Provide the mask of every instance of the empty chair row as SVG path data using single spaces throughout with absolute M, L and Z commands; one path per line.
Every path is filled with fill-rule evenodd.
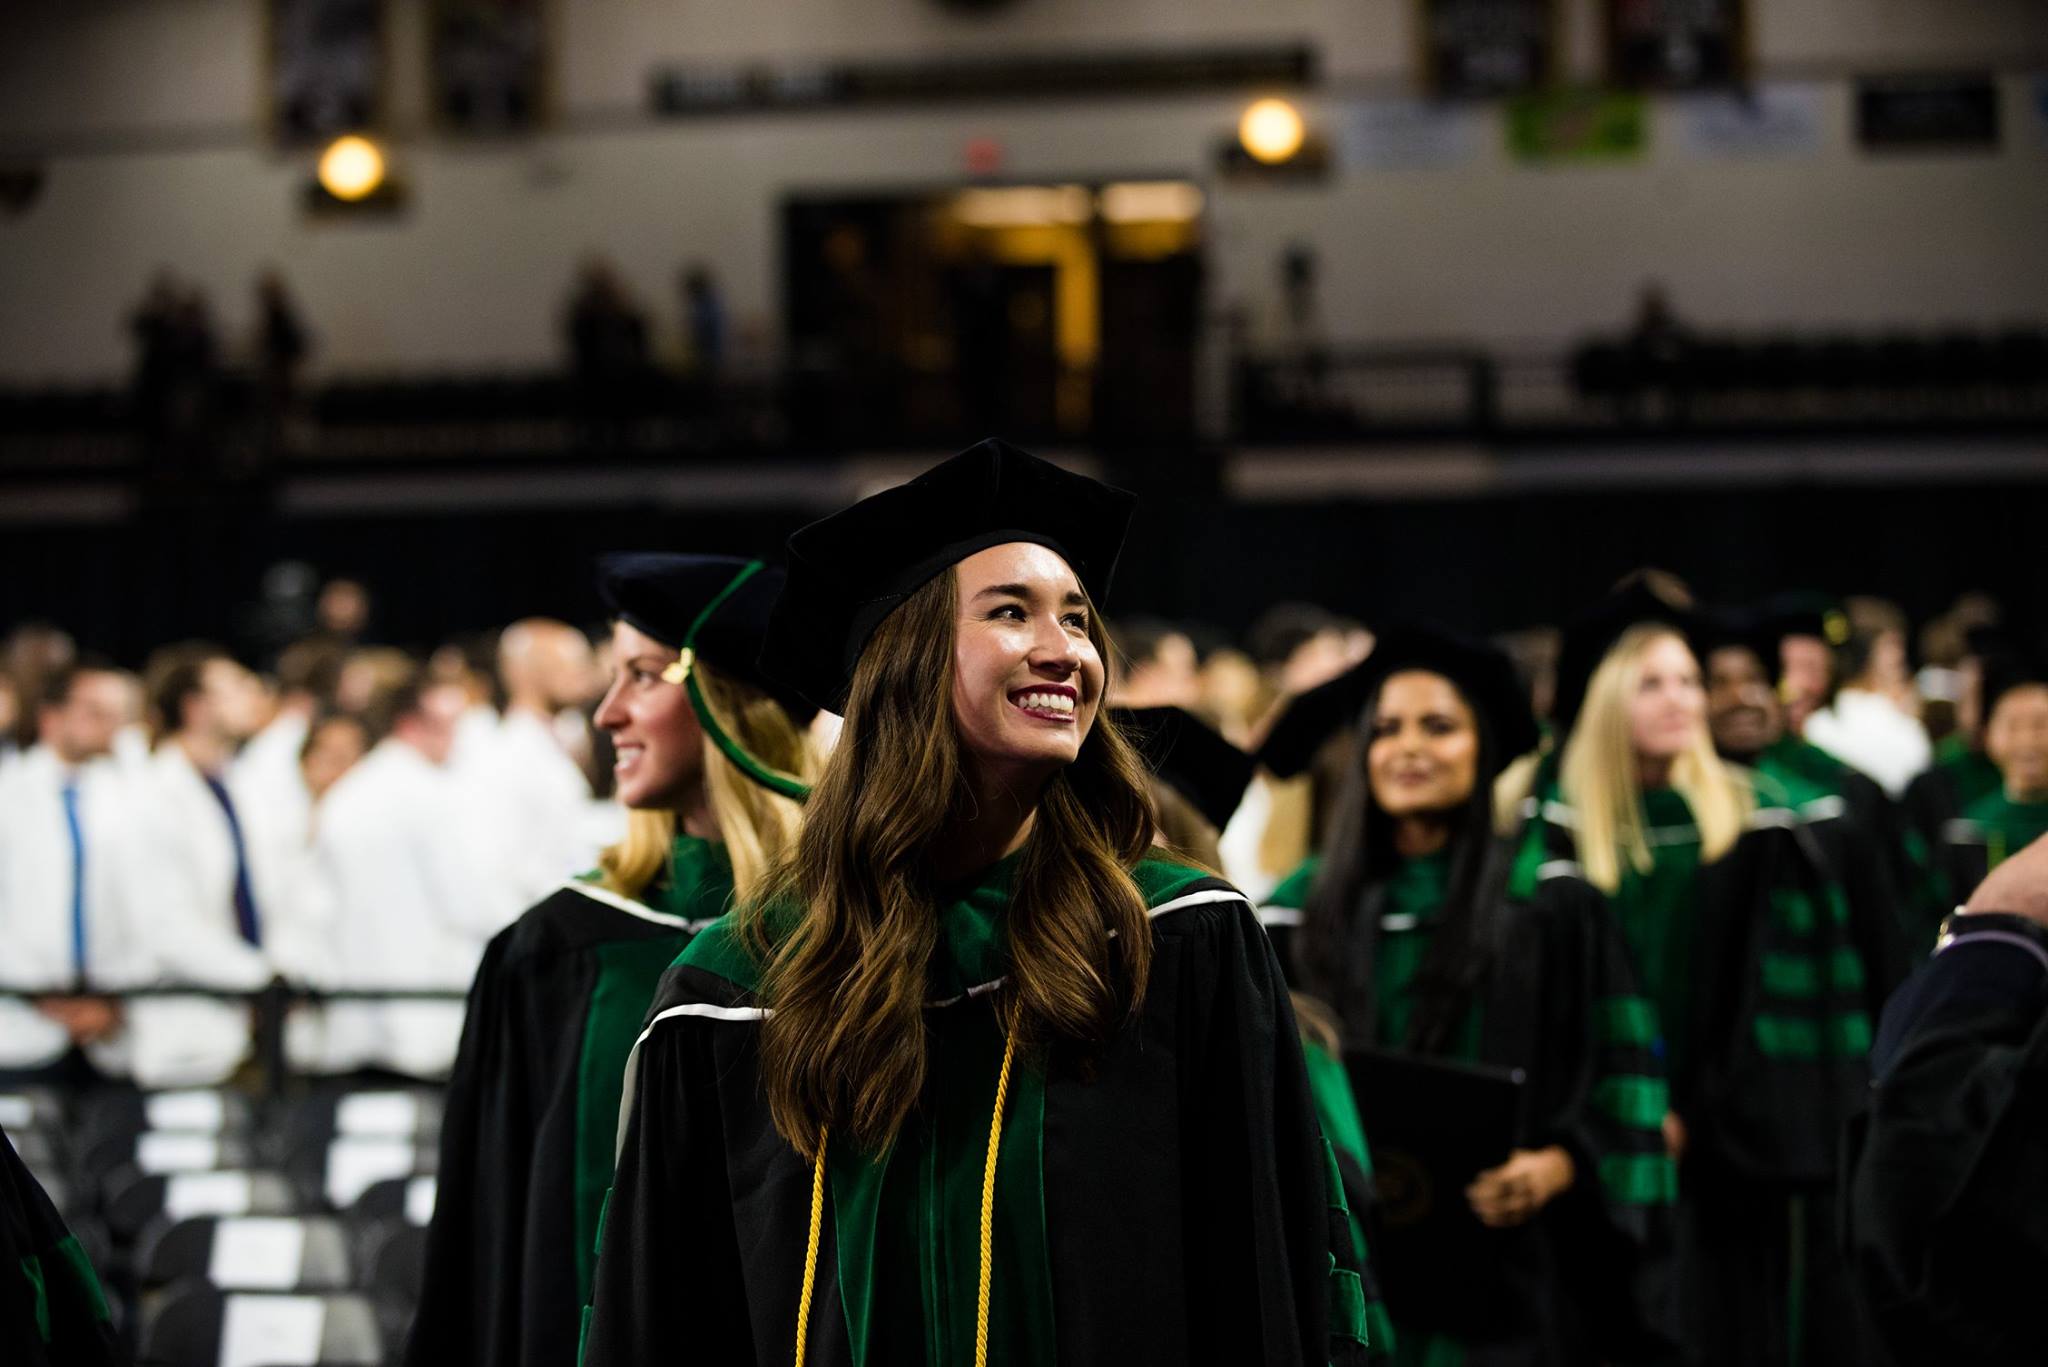
M 371 1298 L 359 1294 L 313 1295 L 227 1292 L 199 1281 L 180 1286 L 144 1324 L 139 1361 L 142 1367 L 374 1367 L 396 1351 L 398 1343 L 381 1324 Z
M 371 1220 L 358 1230 L 336 1216 L 254 1216 L 246 1217 L 192 1217 L 159 1227 L 141 1246 L 137 1262 L 137 1284 L 147 1293 L 193 1279 L 227 1290 L 324 1292 L 356 1289 L 410 1299 L 416 1295 L 423 1261 L 424 1227 L 401 1216 Z

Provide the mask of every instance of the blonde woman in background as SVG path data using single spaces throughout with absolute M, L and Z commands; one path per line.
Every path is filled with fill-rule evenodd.
M 1525 838 L 1544 843 L 1549 859 L 1573 862 L 1610 901 L 1651 1009 L 1609 1023 L 1639 1033 L 1664 1059 L 1671 1085 L 1666 1140 L 1679 1161 L 1681 1314 L 1689 1362 L 1766 1364 L 1869 1361 L 1869 1350 L 1833 1241 L 1832 1191 L 1842 1127 L 1864 1093 L 1877 976 L 1865 963 L 1875 909 L 1850 905 L 1815 842 L 1773 784 L 1718 758 L 1712 746 L 1690 612 L 1639 581 L 1611 596 L 1567 631 L 1559 673 L 1555 749 L 1540 762 L 1504 776 L 1499 809 L 1535 823 Z
M 661 975 L 696 933 L 757 888 L 770 865 L 793 843 L 801 812 L 796 796 L 815 768 L 804 729 L 812 710 L 770 688 L 754 666 L 782 574 L 753 562 L 704 556 L 632 555 L 607 558 L 600 567 L 600 590 L 613 616 L 614 678 L 594 719 L 615 742 L 618 799 L 629 809 L 625 838 L 603 852 L 599 869 L 558 889 L 491 942 L 474 984 L 448 1101 L 439 1184 L 419 1311 L 405 1360 L 417 1364 L 563 1365 L 574 1362 L 612 1156 L 626 1061 Z

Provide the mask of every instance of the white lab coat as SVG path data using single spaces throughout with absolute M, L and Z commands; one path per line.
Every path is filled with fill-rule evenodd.
M 314 841 L 315 861 L 333 896 L 331 968 L 324 985 L 342 988 L 438 988 L 460 993 L 469 986 L 488 939 L 519 913 L 492 890 L 497 874 L 478 817 L 461 784 L 395 737 L 382 742 L 328 792 L 321 806 Z M 336 1003 L 328 1008 L 328 1067 L 339 1070 L 376 1066 L 426 1078 L 444 1077 L 453 1063 L 463 1017 L 462 1003 Z
M 1899 708 L 1891 699 L 1875 692 L 1844 688 L 1830 706 L 1808 717 L 1803 738 L 1879 782 L 1893 799 L 1900 797 L 1913 778 L 1930 767 L 1933 748 L 1922 723 Z
M 590 792 L 587 779 L 558 742 L 549 721 L 522 709 L 506 712 L 495 733 L 458 772 L 486 821 L 503 871 L 502 894 L 508 901 L 508 918 L 548 894 L 564 880 L 594 867 L 598 848 L 588 843 L 586 821 Z
M 252 867 L 263 884 L 257 891 L 264 949 L 280 972 L 293 981 L 312 981 L 326 955 L 331 898 L 320 884 L 313 863 L 314 802 L 298 758 L 308 729 L 308 718 L 286 712 L 247 744 L 232 764 L 228 786 L 249 847 Z
M 466 778 L 478 768 L 494 745 L 499 730 L 500 716 L 495 708 L 479 703 L 467 706 L 458 719 L 448 767 L 459 776 Z
M 199 982 L 241 991 L 262 985 L 269 973 L 261 958 L 238 940 L 224 943 L 193 900 L 188 883 L 164 865 L 165 834 L 152 809 L 153 792 L 126 766 L 107 758 L 78 769 L 79 817 L 85 853 L 86 987 L 112 991 L 163 982 Z M 0 780 L 0 983 L 19 990 L 68 991 L 77 977 L 72 944 L 73 850 L 61 796 L 68 770 L 46 747 L 32 747 Z M 232 1006 L 231 1028 L 224 1036 L 217 1019 L 193 1029 L 178 1009 L 191 1004 L 218 1015 L 215 1003 L 149 1000 L 130 1003 L 123 1031 L 86 1051 L 97 1068 L 112 1074 L 132 1073 L 145 1086 L 193 1085 L 220 1080 L 247 1050 L 246 1014 Z M 66 1032 L 22 1002 L 0 1002 L 0 1065 L 29 1069 L 55 1061 L 69 1047 Z
M 273 832 L 302 834 L 308 827 L 312 804 L 300 767 L 300 755 L 308 730 L 309 718 L 299 712 L 282 712 L 245 745 L 232 763 L 230 788 L 239 813 L 245 796 L 260 809 Z
M 1226 877 L 1256 904 L 1276 887 L 1284 874 L 1265 870 L 1260 859 L 1260 851 L 1274 808 L 1272 781 L 1262 770 L 1248 786 L 1242 801 L 1220 834 L 1219 849 Z
M 182 929 L 165 928 L 154 937 L 177 936 L 202 952 L 186 972 L 170 975 L 182 981 L 229 990 L 251 990 L 269 981 L 275 971 L 269 956 L 241 938 L 234 906 L 236 867 L 234 838 L 225 813 L 184 751 L 172 741 L 160 745 L 139 785 L 147 811 L 145 830 L 154 843 L 151 874 L 159 886 L 190 909 L 189 923 Z M 134 1073 L 146 1085 L 198 1085 L 222 1081 L 250 1056 L 252 1041 L 247 1004 L 192 998 L 162 998 L 136 1002 L 131 1009 Z M 282 888 L 265 856 L 264 807 L 229 783 L 241 831 L 261 938 L 278 934 L 289 915 Z M 172 956 L 186 956 L 187 945 L 163 947 Z

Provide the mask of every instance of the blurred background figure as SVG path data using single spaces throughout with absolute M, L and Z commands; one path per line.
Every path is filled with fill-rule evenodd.
M 1362 626 L 1309 603 L 1279 603 L 1265 612 L 1247 634 L 1247 653 L 1258 670 L 1259 683 L 1253 712 L 1243 731 L 1248 748 L 1255 748 L 1287 701 L 1326 683 L 1362 661 L 1372 648 L 1372 634 Z M 1333 788 L 1328 770 L 1283 781 L 1263 771 L 1255 778 L 1237 812 L 1224 829 L 1220 843 L 1225 873 L 1254 900 L 1263 898 L 1310 853 L 1318 826 L 1318 793 L 1327 800 Z
M 1918 716 L 1918 702 L 1906 656 L 1907 640 L 1904 615 L 1894 605 L 1874 598 L 1859 598 L 1845 604 L 1850 633 L 1835 655 L 1833 672 L 1839 681 L 1829 704 L 1807 716 L 1802 733 L 1805 738 L 1877 779 L 1896 798 L 1932 761 L 1932 746 Z
M 18 762 L 0 771 L 0 944 L 0 983 L 43 994 L 30 1002 L 0 1001 L 0 1075 L 17 1085 L 56 1080 L 75 1086 L 129 1071 L 121 1039 L 124 1013 L 118 1005 L 86 994 L 91 990 L 130 985 L 148 977 L 135 937 L 148 920 L 146 853 L 138 816 L 109 759 L 124 710 L 120 681 L 107 664 L 90 658 L 42 677 L 34 716 L 35 740 Z
M 1166 707 L 1193 709 L 1200 705 L 1199 662 L 1193 642 L 1183 630 L 1162 619 L 1136 617 L 1116 622 L 1114 637 L 1120 660 L 1114 690 L 1117 705 L 1135 708 Z
M 726 364 L 728 322 L 724 300 L 709 269 L 704 263 L 695 262 L 684 268 L 681 276 L 680 297 L 683 332 L 687 347 L 686 368 L 699 380 L 708 381 L 717 379 Z
M 188 642 L 156 653 L 144 673 L 154 739 L 152 762 L 135 780 L 153 843 L 151 878 L 159 895 L 182 900 L 207 943 L 209 969 L 188 979 L 196 985 L 235 989 L 261 986 L 274 975 L 264 949 L 291 913 L 282 895 L 281 871 L 270 862 L 276 842 L 265 824 L 280 815 L 232 782 L 235 756 L 259 725 L 260 688 L 254 676 L 218 646 Z M 176 1073 L 185 1081 L 218 1082 L 247 1060 L 252 1043 L 248 1014 L 240 1005 L 172 999 L 140 1002 L 133 1009 L 138 1074 Z
M 288 829 L 304 828 L 312 800 L 300 772 L 300 760 L 308 742 L 312 721 L 335 708 L 345 656 L 343 650 L 329 639 L 311 638 L 289 644 L 279 655 L 276 668 L 275 695 L 270 720 L 243 746 L 234 763 L 235 778 L 256 803 L 276 815 L 278 824 Z
M 256 284 L 257 324 L 253 340 L 258 386 L 257 399 L 260 423 L 260 451 L 271 455 L 285 449 L 300 393 L 301 379 L 313 342 L 281 273 L 273 266 L 260 275 Z
M 361 582 L 347 578 L 335 578 L 323 585 L 316 601 L 317 632 L 346 649 L 363 643 L 371 618 L 372 605 L 369 592 Z
M 557 621 L 535 618 L 513 623 L 499 637 L 497 665 L 506 703 L 494 734 L 483 741 L 483 752 L 462 757 L 461 777 L 475 794 L 500 845 L 500 854 L 518 909 L 540 898 L 566 878 L 593 866 L 599 846 L 588 844 L 587 809 L 592 795 L 587 776 L 563 740 L 581 741 L 584 714 L 594 698 L 596 680 L 589 643 L 579 630 Z
M 0 668 L 0 771 L 20 753 L 21 746 L 18 733 L 20 725 L 22 700 L 20 690 L 11 675 Z
M 1639 293 L 1635 319 L 1625 342 L 1637 382 L 1624 401 L 1624 419 L 1637 421 L 1644 413 L 1638 405 L 1646 398 L 1662 404 L 1662 416 L 1681 423 L 1688 417 L 1688 396 L 1685 385 L 1694 334 L 1679 320 L 1664 285 L 1653 281 L 1644 285 Z
M 13 721 L 13 739 L 21 749 L 36 743 L 39 725 L 35 710 L 47 691 L 49 679 L 67 669 L 77 657 L 76 645 L 69 634 L 46 622 L 28 621 L 16 625 L 5 637 L 3 668 L 18 693 L 19 702 Z
M 380 685 L 363 713 L 374 748 L 327 791 L 314 837 L 315 863 L 332 896 L 331 956 L 321 985 L 338 987 L 443 989 L 457 994 L 467 986 L 486 942 L 520 909 L 509 893 L 509 878 L 482 816 L 447 770 L 466 696 L 456 684 L 426 681 L 418 672 Z M 422 1078 L 444 1078 L 454 1058 L 463 1013 L 457 1003 L 338 1003 L 328 1011 L 329 1070 Z

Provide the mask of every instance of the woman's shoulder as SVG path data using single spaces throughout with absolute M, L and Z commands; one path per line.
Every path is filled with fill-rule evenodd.
M 1156 914 L 1198 895 L 1203 902 L 1233 899 L 1245 902 L 1245 895 L 1215 871 L 1171 853 L 1156 851 L 1145 856 L 1130 868 L 1129 872 L 1149 910 Z
M 758 993 L 765 960 L 755 927 L 747 923 L 756 918 L 767 928 L 769 943 L 778 943 L 799 917 L 794 907 L 779 903 L 771 903 L 757 909 L 730 912 L 715 919 L 691 939 L 674 961 L 673 969 L 718 979 L 747 994 Z
M 1129 872 L 1145 901 L 1156 937 L 1185 934 L 1243 918 L 1256 926 L 1255 911 L 1245 893 L 1211 870 L 1169 855 L 1153 854 L 1141 859 Z
M 669 940 L 701 928 L 701 924 L 666 914 L 603 885 L 593 874 L 566 881 L 527 909 L 498 935 L 500 958 L 505 965 L 549 965 L 566 956 L 622 940 Z

